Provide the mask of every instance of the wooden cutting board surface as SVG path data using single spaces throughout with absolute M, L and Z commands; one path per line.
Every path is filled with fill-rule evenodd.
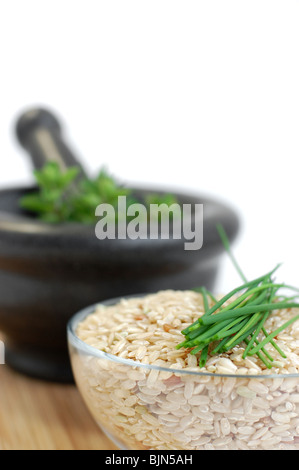
M 113 450 L 117 449 L 98 427 L 93 420 L 74 385 L 63 385 L 45 382 L 24 376 L 10 369 L 8 365 L 0 365 L 0 450 Z

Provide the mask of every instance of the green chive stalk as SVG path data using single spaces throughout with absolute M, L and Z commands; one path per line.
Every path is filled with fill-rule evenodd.
M 202 294 L 204 306 L 204 314 L 182 332 L 186 339 L 175 348 L 191 348 L 191 355 L 200 354 L 199 361 L 199 366 L 204 367 L 209 356 L 226 352 L 244 342 L 246 347 L 243 353 L 243 358 L 255 355 L 271 370 L 274 360 L 265 347 L 269 343 L 277 350 L 281 357 L 286 358 L 286 354 L 280 349 L 275 340 L 278 334 L 299 319 L 299 314 L 290 319 L 274 331 L 269 333 L 265 328 L 265 323 L 273 311 L 294 308 L 299 308 L 299 303 L 295 302 L 299 295 L 299 289 L 285 284 L 274 282 L 273 275 L 281 265 L 278 265 L 271 271 L 262 276 L 251 281 L 247 280 L 229 247 L 229 242 L 223 227 L 218 225 L 217 230 L 225 248 L 243 283 L 218 300 L 203 286 L 195 290 Z M 290 296 L 277 294 L 281 288 L 293 290 L 297 294 Z

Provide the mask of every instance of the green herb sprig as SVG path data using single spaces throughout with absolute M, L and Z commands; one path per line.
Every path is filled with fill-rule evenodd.
M 209 354 L 214 355 L 224 353 L 245 342 L 246 346 L 242 357 L 257 355 L 267 368 L 271 369 L 276 363 L 265 347 L 269 342 L 284 359 L 287 355 L 280 349 L 275 340 L 278 334 L 299 319 L 299 314 L 284 323 L 274 331 L 269 333 L 265 328 L 265 322 L 274 310 L 294 308 L 299 308 L 299 303 L 293 302 L 299 295 L 299 289 L 285 284 L 275 283 L 272 276 L 276 272 L 280 265 L 276 266 L 271 272 L 251 281 L 247 280 L 230 250 L 228 238 L 222 226 L 218 224 L 217 229 L 225 248 L 242 279 L 242 284 L 217 301 L 211 293 L 203 287 L 196 290 L 202 294 L 205 313 L 191 325 L 182 331 L 186 339 L 176 347 L 178 348 L 190 348 L 193 355 L 200 354 L 199 366 L 204 368 Z M 298 292 L 292 296 L 279 296 L 278 291 L 283 288 Z M 209 307 L 211 300 L 213 305 Z
M 79 222 L 85 224 L 91 224 L 96 222 L 95 210 L 98 205 L 105 203 L 113 206 L 117 211 L 118 197 L 123 196 L 127 196 L 127 206 L 137 202 L 143 202 L 147 206 L 152 203 L 171 205 L 177 202 L 175 196 L 168 194 L 164 195 L 152 194 L 148 194 L 144 201 L 138 201 L 131 190 L 117 183 L 115 179 L 103 168 L 94 179 L 86 178 L 78 180 L 79 170 L 76 166 L 63 171 L 56 162 L 49 162 L 40 170 L 34 171 L 34 175 L 38 185 L 38 191 L 25 195 L 20 201 L 21 207 L 37 215 L 40 220 L 50 223 L 73 222 Z

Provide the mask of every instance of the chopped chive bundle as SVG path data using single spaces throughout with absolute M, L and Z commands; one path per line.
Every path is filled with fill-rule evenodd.
M 281 350 L 275 341 L 275 337 L 282 331 L 299 319 L 299 314 L 288 320 L 272 332 L 267 332 L 264 325 L 266 321 L 273 311 L 282 309 L 299 308 L 299 304 L 294 301 L 299 295 L 299 289 L 289 285 L 275 283 L 272 277 L 279 265 L 265 275 L 248 282 L 230 250 L 228 239 L 222 226 L 218 225 L 217 229 L 225 248 L 244 283 L 231 291 L 221 299 L 217 301 L 209 291 L 203 287 L 194 290 L 202 294 L 204 306 L 204 314 L 182 332 L 185 337 L 184 341 L 178 345 L 176 349 L 185 348 L 191 348 L 191 355 L 200 353 L 199 366 L 204 368 L 209 354 L 213 355 L 227 352 L 243 342 L 247 345 L 242 355 L 244 359 L 248 356 L 257 355 L 267 368 L 272 368 L 274 360 L 265 347 L 269 343 L 275 348 L 282 357 L 286 359 L 286 354 Z M 278 291 L 282 288 L 288 289 L 298 293 L 289 297 L 285 295 L 279 295 Z M 209 299 L 214 303 L 210 308 Z

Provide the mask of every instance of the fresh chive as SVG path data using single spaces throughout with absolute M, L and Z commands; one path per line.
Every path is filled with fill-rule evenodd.
M 271 362 L 270 364 L 261 352 L 258 352 L 257 355 L 259 358 L 265 365 L 268 369 L 271 369 L 272 367 Z M 247 345 L 248 343 L 248 339 L 245 339 L 244 341 Z
M 233 255 L 230 249 L 228 239 L 222 226 L 218 225 L 217 228 L 219 235 L 228 254 L 243 281 L 243 283 L 218 300 L 204 287 L 194 289 L 203 296 L 204 314 L 193 323 L 182 331 L 186 340 L 178 345 L 177 349 L 182 347 L 190 348 L 193 355 L 200 353 L 199 365 L 203 368 L 207 361 L 208 356 L 226 352 L 243 342 L 247 344 L 242 357 L 256 355 L 269 370 L 273 365 L 274 359 L 264 347 L 270 342 L 283 358 L 287 357 L 275 341 L 275 337 L 294 322 L 299 319 L 299 315 L 287 321 L 273 332 L 269 334 L 265 328 L 265 323 L 273 311 L 294 308 L 299 308 L 299 303 L 294 301 L 299 298 L 299 294 L 290 296 L 277 294 L 280 289 L 288 289 L 299 293 L 299 289 L 295 287 L 281 283 L 275 283 L 272 278 L 275 271 L 279 268 L 280 264 L 268 273 L 251 281 L 248 281 Z M 214 304 L 209 308 L 209 298 Z M 235 295 L 238 298 L 232 299 Z
M 242 307 L 238 309 L 226 310 L 228 311 L 218 313 L 212 316 L 208 317 L 201 317 L 200 324 L 206 325 L 215 323 L 218 321 L 223 320 L 227 318 L 233 318 L 239 316 L 244 316 L 251 315 L 257 312 L 264 312 L 268 310 L 276 310 L 292 308 L 299 308 L 299 303 L 277 302 L 278 303 L 268 304 L 254 305 Z
M 204 304 L 204 309 L 206 313 L 209 309 L 209 304 L 207 295 L 207 291 L 205 287 L 201 287 L 200 290 L 201 294 L 202 293 Z
M 216 227 L 223 244 L 232 261 L 240 276 L 246 284 L 247 280 L 245 276 L 237 262 L 233 254 L 230 249 L 230 246 L 228 238 L 224 229 L 222 225 L 217 223 Z
M 231 324 L 231 320 L 230 318 L 222 322 L 214 324 L 211 328 L 206 329 L 203 333 L 197 336 L 193 339 L 188 342 L 189 347 L 192 347 L 206 341 L 207 340 L 215 335 L 218 331 L 223 329 L 226 325 Z
M 192 355 L 194 355 L 201 351 L 202 351 L 207 347 L 209 347 L 209 344 L 207 343 L 202 343 L 200 344 L 193 349 L 190 353 Z
M 247 346 L 242 356 L 244 360 L 252 347 L 257 337 L 262 329 L 264 323 L 268 317 L 269 316 L 269 312 L 268 312 L 264 314 L 257 327 L 255 331 L 250 340 L 251 341 L 246 342 Z
M 263 276 L 241 285 L 234 289 L 223 297 L 223 298 L 216 302 L 201 318 L 202 318 L 207 315 L 211 315 L 222 306 L 222 305 L 239 292 L 255 285 L 255 286 L 266 279 L 267 277 L 267 279 L 278 269 L 279 265 L 277 265 L 273 270 Z M 193 330 L 193 329 L 197 328 L 200 320 L 200 317 L 199 319 L 195 321 L 195 322 L 185 329 L 182 332 L 183 335 L 188 334 L 188 332 Z
M 200 367 L 204 367 L 206 363 L 208 355 L 209 345 L 208 343 L 206 346 L 204 346 L 202 350 L 200 359 L 199 364 Z M 203 296 L 204 306 L 204 310 L 206 313 L 209 309 L 209 304 L 207 296 L 209 295 L 211 298 L 211 295 L 204 286 L 200 289 L 201 291 Z M 197 351 L 195 347 L 195 350 L 192 351 Z M 195 354 L 197 352 L 193 353 Z
M 206 345 L 203 349 L 201 353 L 200 362 L 199 360 L 199 365 L 201 368 L 205 366 L 207 359 L 208 355 L 209 345 Z
M 279 353 L 279 354 L 284 358 L 288 357 L 286 355 L 281 349 L 275 341 L 271 340 L 270 339 L 270 344 L 272 344 L 272 345 Z M 266 338 L 267 337 L 269 336 L 269 335 L 263 326 L 262 330 Z
M 261 343 L 254 348 L 249 352 L 249 355 L 253 355 L 257 352 L 272 339 L 289 326 L 294 322 L 298 320 L 299 320 L 299 315 L 297 315 L 286 322 L 278 328 L 273 332 L 272 333 L 267 335 L 261 342 Z
M 234 320 L 236 321 L 231 322 L 229 326 L 230 327 L 224 328 L 211 338 L 211 341 L 218 341 L 225 338 L 227 342 L 230 339 L 227 337 L 233 337 L 240 329 L 241 328 L 246 325 L 247 321 L 247 317 L 242 320 L 238 318 Z
M 229 347 L 231 347 L 229 346 L 237 341 L 235 340 L 237 340 L 244 335 L 244 333 L 248 332 L 252 327 L 256 325 L 256 324 L 260 319 L 260 313 L 257 313 L 253 315 L 246 323 L 228 342 L 226 346 Z
M 232 349 L 236 346 L 240 344 L 242 341 L 248 337 L 249 334 L 250 336 L 255 329 L 255 326 L 250 327 L 252 328 L 246 329 L 246 331 L 241 336 L 232 343 L 230 342 L 229 346 L 226 344 L 229 342 L 229 338 L 228 340 L 224 346 L 222 348 L 222 352 L 226 352 Z

